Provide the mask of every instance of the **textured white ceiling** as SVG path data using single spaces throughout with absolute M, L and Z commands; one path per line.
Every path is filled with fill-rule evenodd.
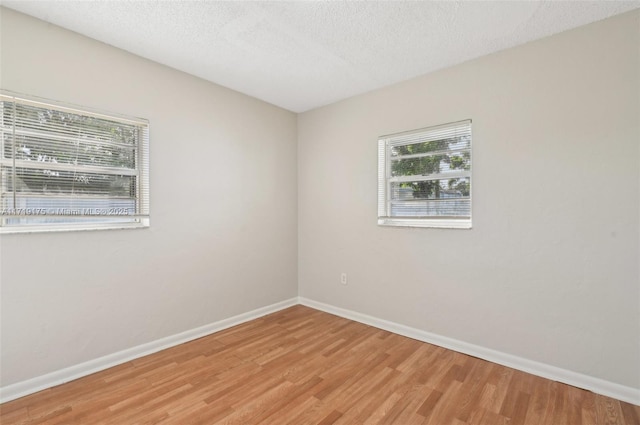
M 422 1 L 379 2 L 375 1 L 307 1 L 303 2 L 239 1 L 25 1 L 1 0 L 3 5 L 88 36 L 144 57 L 250 95 L 295 112 L 301 112 L 465 61 L 640 7 L 640 1 Z

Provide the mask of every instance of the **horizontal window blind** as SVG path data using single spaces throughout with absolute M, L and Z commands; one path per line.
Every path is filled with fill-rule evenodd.
M 402 225 L 424 227 L 450 227 L 471 228 L 471 120 L 457 122 L 419 130 L 380 137 L 378 141 L 378 223 L 385 225 Z
M 141 227 L 149 225 L 149 126 L 146 120 L 107 115 L 1 93 L 0 101 L 0 232 L 52 230 L 69 230 L 83 228 Z

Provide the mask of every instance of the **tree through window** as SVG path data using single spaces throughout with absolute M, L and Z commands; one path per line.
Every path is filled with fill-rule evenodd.
M 471 120 L 387 136 L 379 138 L 378 217 L 378 224 L 425 227 L 448 227 L 471 228 Z
M 3 233 L 21 231 L 62 230 L 97 228 L 146 227 L 149 221 L 148 156 L 148 124 L 145 120 L 111 116 L 23 98 L 2 93 L 0 99 L 0 229 Z

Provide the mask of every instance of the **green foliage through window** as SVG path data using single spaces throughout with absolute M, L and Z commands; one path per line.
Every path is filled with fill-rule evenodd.
M 471 133 L 470 120 L 416 131 L 383 137 L 379 141 L 379 216 L 383 221 L 389 217 L 460 219 L 471 219 Z
M 0 98 L 0 206 L 2 210 L 0 217 L 1 226 L 45 224 L 49 222 L 83 222 L 100 223 L 99 216 L 110 216 L 105 222 L 140 222 L 139 217 L 148 216 L 148 125 L 140 120 L 122 119 L 19 98 L 3 94 Z

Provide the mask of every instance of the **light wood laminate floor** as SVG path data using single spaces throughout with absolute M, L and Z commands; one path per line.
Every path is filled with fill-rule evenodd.
M 558 425 L 603 424 L 640 425 L 640 407 L 555 382 L 305 307 L 296 306 L 203 338 L 1 405 L 0 424 L 181 424 L 324 424 L 435 424 L 439 425 L 504 424 Z

